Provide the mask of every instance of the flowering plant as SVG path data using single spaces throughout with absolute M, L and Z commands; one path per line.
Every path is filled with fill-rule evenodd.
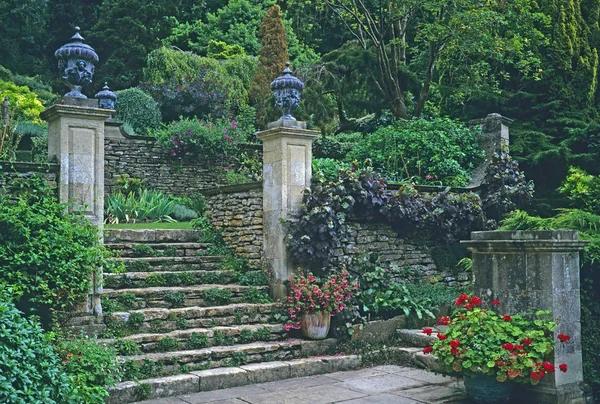
M 457 307 L 452 316 L 438 319 L 438 325 L 448 325 L 447 329 L 437 332 L 437 339 L 433 345 L 424 348 L 424 354 L 433 353 L 438 359 L 438 363 L 441 369 L 450 373 L 463 373 L 467 375 L 484 374 L 495 378 L 500 382 L 511 381 L 536 384 L 548 373 L 556 372 L 556 365 L 546 361 L 554 346 L 554 334 L 557 324 L 550 319 L 551 311 L 536 311 L 533 319 L 527 319 L 520 315 L 498 315 L 494 311 L 481 308 L 482 299 L 477 296 L 470 297 L 463 293 L 455 302 Z M 558 334 L 557 338 L 564 344 L 571 338 L 565 334 Z M 563 372 L 567 372 L 567 364 L 561 364 L 557 367 Z M 422 331 L 430 336 L 433 332 L 433 328 L 427 328 Z M 498 308 L 501 304 L 497 299 L 490 303 Z
M 288 322 L 285 326 L 286 331 L 293 329 L 300 329 L 301 323 L 301 318 L 303 314 L 326 313 L 334 314 L 339 312 L 346 307 L 346 303 L 352 296 L 353 291 L 358 288 L 358 284 L 349 282 L 349 276 L 348 271 L 344 270 L 338 274 L 332 274 L 320 287 L 316 277 L 310 272 L 307 276 L 299 275 L 289 278 L 289 288 L 290 292 L 283 302 L 277 304 L 282 306 L 289 316 Z

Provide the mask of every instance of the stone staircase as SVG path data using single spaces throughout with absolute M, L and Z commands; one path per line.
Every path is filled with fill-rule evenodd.
M 125 361 L 126 378 L 131 382 L 123 382 L 112 389 L 109 403 L 121 403 L 198 391 L 203 376 L 205 389 L 231 386 L 232 381 L 216 387 L 206 381 L 215 374 L 227 374 L 236 369 L 234 380 L 240 380 L 238 372 L 250 372 L 241 368 L 264 362 L 267 369 L 280 366 L 290 368 L 295 360 L 332 351 L 336 344 L 336 340 L 310 341 L 287 338 L 285 331 L 275 315 L 275 305 L 268 296 L 268 287 L 258 272 L 242 274 L 230 269 L 222 250 L 209 243 L 199 243 L 200 232 L 192 230 L 104 230 L 104 242 L 110 249 L 118 251 L 126 269 L 122 274 L 105 273 L 103 299 L 105 330 L 100 343 L 115 346 Z M 281 378 L 292 376 L 293 372 L 279 371 Z M 329 370 L 327 366 L 318 365 L 319 372 Z M 180 388 L 181 380 L 186 380 L 186 388 Z

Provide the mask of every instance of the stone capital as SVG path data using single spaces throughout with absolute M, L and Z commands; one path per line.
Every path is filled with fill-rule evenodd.
M 110 118 L 116 111 L 112 110 L 103 109 L 84 106 L 71 105 L 55 104 L 41 113 L 39 117 L 48 122 L 58 119 L 59 117 L 80 118 L 92 120 L 100 120 L 103 122 Z

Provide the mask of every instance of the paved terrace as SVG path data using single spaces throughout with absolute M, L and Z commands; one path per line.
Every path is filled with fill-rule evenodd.
M 328 403 L 373 404 L 451 403 L 467 403 L 462 382 L 458 379 L 434 374 L 425 370 L 391 365 L 386 365 L 358 370 L 332 373 L 323 375 L 291 379 L 219 390 L 139 402 L 138 404 L 198 404 L 202 403 L 223 404 L 322 404 Z

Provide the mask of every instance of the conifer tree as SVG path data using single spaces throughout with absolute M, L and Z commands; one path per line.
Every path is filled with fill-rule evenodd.
M 274 5 L 268 9 L 261 23 L 259 34 L 261 43 L 257 71 L 253 79 L 252 85 L 249 93 L 251 105 L 255 106 L 257 113 L 257 126 L 263 128 L 269 120 L 269 112 L 272 112 L 272 100 L 271 91 L 269 86 L 272 81 L 281 74 L 289 57 L 285 30 L 282 21 L 281 11 L 279 5 Z

